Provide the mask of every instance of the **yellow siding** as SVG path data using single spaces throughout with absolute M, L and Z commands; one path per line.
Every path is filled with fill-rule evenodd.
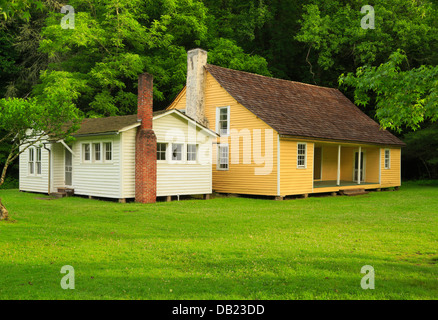
M 365 164 L 364 168 L 365 172 L 365 182 L 373 183 L 374 182 L 379 182 L 379 159 L 380 147 L 366 147 L 362 146 L 362 151 L 364 154 L 364 160 Z M 338 148 L 330 145 L 322 145 L 323 154 L 322 175 L 322 180 L 337 180 L 337 166 Z M 341 180 L 348 181 L 353 181 L 353 171 L 355 152 L 358 152 L 358 147 L 352 147 L 342 146 L 341 151 Z
M 338 156 L 338 147 L 336 146 L 323 146 L 322 149 L 322 180 L 337 180 L 337 176 Z
M 230 130 L 241 134 L 248 130 L 251 138 L 250 147 L 243 145 L 244 137 L 234 139 L 221 137 L 221 143 L 228 143 L 230 155 L 229 160 L 229 170 L 223 171 L 216 169 L 217 157 L 217 146 L 213 145 L 213 188 L 216 192 L 263 195 L 277 195 L 277 133 L 269 126 L 240 104 L 222 88 L 218 82 L 207 72 L 206 97 L 205 101 L 206 107 L 205 113 L 208 120 L 210 129 L 216 130 L 216 108 L 221 107 L 230 106 Z M 169 108 L 186 109 L 185 91 L 184 89 Z M 272 153 L 268 151 L 268 157 L 265 163 L 256 164 L 253 154 L 255 150 L 260 150 L 262 158 L 268 149 L 272 147 Z M 243 164 L 244 150 L 251 153 L 251 163 Z M 239 148 L 238 159 L 237 163 L 232 163 L 232 154 Z M 254 130 L 261 130 L 261 137 L 260 141 L 254 138 Z M 259 170 L 266 167 L 267 171 L 261 175 L 256 174 L 256 170 Z M 265 143 L 266 134 L 272 134 L 272 139 Z
M 206 116 L 209 121 L 211 129 L 215 130 L 216 116 L 216 107 L 230 106 L 230 129 L 233 134 L 233 129 L 240 133 L 249 132 L 251 138 L 250 147 L 244 144 L 244 137 L 235 140 L 222 138 L 220 143 L 228 143 L 230 152 L 230 162 L 228 171 L 224 171 L 216 170 L 217 157 L 216 152 L 216 147 L 213 148 L 215 156 L 213 162 L 213 189 L 218 192 L 265 195 L 277 195 L 277 133 L 269 126 L 240 104 L 226 92 L 209 73 L 207 77 L 206 98 Z M 260 150 L 262 156 L 269 155 L 265 164 L 256 164 L 254 161 L 254 150 Z M 260 169 L 264 167 L 272 169 L 267 171 L 268 174 L 256 175 L 256 168 Z M 237 163 L 232 163 L 232 154 L 237 150 L 237 140 L 239 150 Z M 252 154 L 250 158 L 251 164 L 243 164 L 243 158 L 249 152 Z M 254 130 L 261 130 L 261 138 L 258 142 L 254 135 Z M 271 139 L 265 143 L 265 136 L 272 132 L 272 141 Z M 265 152 L 271 148 L 272 152 Z
M 175 99 L 167 109 L 179 109 L 177 110 L 185 109 L 186 107 L 186 87 L 184 87 Z
M 340 179 L 346 181 L 353 181 L 353 175 L 354 157 L 354 153 L 359 149 L 354 147 L 346 147 L 342 146 L 341 151 L 341 175 Z
M 313 192 L 313 162 L 314 142 L 307 142 L 307 165 L 306 169 L 301 169 L 297 168 L 297 146 L 298 142 L 303 142 L 305 141 L 280 140 L 280 172 L 281 182 L 280 186 L 281 196 L 311 193 Z
M 401 173 L 400 169 L 401 161 L 401 148 L 386 148 L 390 150 L 390 169 L 384 169 L 384 153 L 385 148 L 381 148 L 381 187 L 393 187 L 401 185 Z
M 376 182 L 377 184 L 379 181 L 379 160 L 380 148 L 365 148 L 364 150 L 364 154 L 366 158 L 365 167 L 365 182 L 372 183 Z
M 261 148 L 263 157 L 267 146 L 265 142 L 265 130 L 272 130 L 272 170 L 267 175 L 255 175 L 255 168 L 263 168 L 266 164 L 256 164 L 251 154 L 251 164 L 243 164 L 243 154 L 247 154 L 248 150 L 244 153 L 243 138 L 239 138 L 239 163 L 232 163 L 232 154 L 237 146 L 232 144 L 232 139 L 222 137 L 221 143 L 228 143 L 230 150 L 229 171 L 221 171 L 216 169 L 217 157 L 217 146 L 213 145 L 213 188 L 216 192 L 265 195 L 289 195 L 337 191 L 340 188 L 313 188 L 314 145 L 322 146 L 322 180 L 337 180 L 337 155 L 339 142 L 333 141 L 318 141 L 294 139 L 280 139 L 280 171 L 277 170 L 277 155 L 278 133 L 240 104 L 224 90 L 211 74 L 207 73 L 206 94 L 205 100 L 206 104 L 205 112 L 211 129 L 216 131 L 216 108 L 230 106 L 230 115 L 231 131 L 236 130 L 240 133 L 249 130 L 251 138 L 251 153 L 256 148 Z M 374 188 L 394 186 L 400 185 L 400 148 L 391 148 L 391 169 L 387 170 L 383 169 L 384 163 L 384 152 L 380 153 L 380 147 L 367 145 L 362 145 L 366 157 L 365 168 L 365 182 L 378 182 L 380 171 L 382 172 L 382 185 L 368 185 L 367 188 Z M 341 143 L 341 180 L 353 181 L 354 153 L 358 151 L 358 145 Z M 297 142 L 307 142 L 307 169 L 297 169 Z M 184 88 L 168 109 L 186 109 L 186 104 L 185 89 Z M 254 129 L 262 129 L 261 142 L 254 142 Z M 281 178 L 278 186 L 277 182 L 277 176 Z M 379 157 L 380 161 L 381 170 L 379 170 Z M 347 190 L 350 187 L 342 187 Z

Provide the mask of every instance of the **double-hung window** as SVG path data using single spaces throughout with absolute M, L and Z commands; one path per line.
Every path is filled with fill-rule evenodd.
M 83 160 L 85 162 L 90 162 L 91 160 L 91 151 L 90 144 L 88 143 L 84 143 L 86 144 L 82 144 Z
M 94 160 L 94 161 L 99 162 L 102 160 L 101 149 L 101 144 L 99 143 L 93 143 Z
M 229 168 L 229 148 L 228 144 L 219 144 L 218 147 L 218 153 L 217 170 L 228 170 Z
M 29 148 L 28 151 L 28 161 L 29 171 L 29 175 L 34 175 L 34 159 L 35 161 L 34 154 L 34 148 Z
M 36 175 L 41 175 L 42 173 L 42 150 L 43 149 L 39 148 L 34 149 L 36 150 Z
M 112 161 L 112 143 L 110 142 L 105 142 L 104 145 L 105 151 L 104 149 L 105 155 L 105 161 Z
M 386 169 L 390 169 L 390 149 L 385 149 L 384 158 L 384 168 Z
M 157 143 L 157 160 L 161 161 L 165 161 L 166 159 L 167 143 Z
M 197 145 L 195 144 L 188 144 L 187 147 L 187 161 L 195 162 L 197 159 Z
M 216 130 L 221 136 L 225 136 L 230 134 L 230 107 L 228 106 L 226 107 L 218 107 L 216 110 Z
M 95 142 L 91 141 L 93 142 L 82 143 L 82 162 L 87 163 L 97 163 L 112 162 L 113 158 L 112 142 Z
M 176 143 L 172 144 L 172 160 L 175 161 L 182 161 L 183 149 L 184 144 L 174 144 Z
M 306 168 L 307 148 L 305 147 L 307 147 L 306 143 L 298 143 L 297 146 L 297 168 L 303 169 Z

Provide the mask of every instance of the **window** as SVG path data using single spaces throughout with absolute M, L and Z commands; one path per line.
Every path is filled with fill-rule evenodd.
M 94 159 L 94 161 L 100 161 L 102 160 L 101 153 L 101 144 L 99 143 L 93 143 Z
M 225 144 L 221 144 L 223 145 L 218 145 L 218 157 L 217 170 L 228 170 L 229 168 L 229 146 Z
M 196 161 L 197 159 L 197 145 L 193 144 L 188 144 L 187 147 L 187 161 Z
M 167 144 L 165 143 L 157 143 L 157 160 L 166 160 L 166 156 Z
M 177 161 L 181 161 L 182 159 L 182 154 L 183 144 L 172 144 L 172 160 Z
M 385 169 L 390 169 L 390 149 L 385 149 L 384 159 L 384 163 Z
M 297 168 L 306 168 L 306 143 L 298 143 L 297 156 Z
M 88 143 L 82 145 L 83 149 L 83 161 L 87 161 L 87 162 L 91 160 L 91 157 L 90 144 Z
M 105 161 L 112 161 L 112 143 L 110 142 L 106 142 L 105 144 L 104 142 L 105 150 Z
M 216 109 L 216 130 L 221 136 L 225 135 L 229 135 L 230 129 L 230 111 L 229 107 L 221 107 Z
M 30 148 L 28 149 L 29 151 L 29 157 L 28 161 L 29 169 L 29 174 L 32 175 L 34 174 L 34 148 Z
M 41 175 L 42 173 L 42 161 L 41 163 L 42 157 L 42 152 L 41 148 L 36 148 L 36 173 L 37 175 Z

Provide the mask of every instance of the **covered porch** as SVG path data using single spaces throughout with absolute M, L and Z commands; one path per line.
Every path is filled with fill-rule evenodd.
M 337 184 L 337 181 L 314 181 L 314 188 L 318 188 L 337 187 L 341 187 L 360 186 L 365 187 L 369 185 L 374 185 L 379 183 L 377 182 L 373 183 L 369 182 L 362 182 L 359 186 L 357 182 L 353 181 L 340 181 L 340 184 Z
M 325 143 L 316 143 L 314 147 L 314 175 L 313 184 L 314 192 L 335 192 L 344 189 L 351 189 L 358 188 L 367 189 L 380 188 L 380 182 L 381 151 L 379 147 L 360 145 L 345 144 Z

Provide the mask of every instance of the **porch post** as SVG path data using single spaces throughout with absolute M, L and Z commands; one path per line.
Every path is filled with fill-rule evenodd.
M 338 145 L 338 156 L 337 173 L 337 186 L 341 185 L 340 184 L 340 169 L 341 153 L 341 145 Z
M 358 161 L 358 175 L 357 179 L 359 186 L 361 182 L 360 176 L 361 178 L 361 159 L 362 161 L 361 156 L 361 146 L 359 146 Z

